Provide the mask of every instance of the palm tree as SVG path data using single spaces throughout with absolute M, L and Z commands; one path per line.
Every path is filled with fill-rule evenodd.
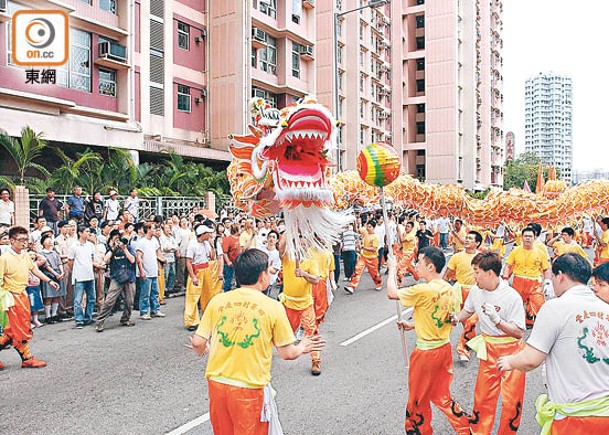
M 11 137 L 4 131 L 0 131 L 0 145 L 6 149 L 16 164 L 20 184 L 24 186 L 25 180 L 25 173 L 29 170 L 35 170 L 47 177 L 51 174 L 44 167 L 33 161 L 40 157 L 47 146 L 47 142 L 43 138 L 43 133 L 36 133 L 28 126 L 24 126 L 21 131 L 21 136 L 19 140 Z
M 84 153 L 78 153 L 75 159 L 68 157 L 63 150 L 56 148 L 55 152 L 63 162 L 61 166 L 55 170 L 51 178 L 52 183 L 55 187 L 67 192 L 73 189 L 74 185 L 86 182 L 85 189 L 95 188 L 96 180 L 92 180 L 93 177 L 87 177 L 83 179 L 83 174 L 93 172 L 93 168 L 97 166 L 101 166 L 102 160 L 101 156 L 87 148 Z

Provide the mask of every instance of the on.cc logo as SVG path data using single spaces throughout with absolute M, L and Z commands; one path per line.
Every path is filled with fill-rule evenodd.
M 55 28 L 51 22 L 44 18 L 35 18 L 28 23 L 25 34 L 27 42 L 32 47 L 39 49 L 43 49 L 51 45 L 55 39 Z

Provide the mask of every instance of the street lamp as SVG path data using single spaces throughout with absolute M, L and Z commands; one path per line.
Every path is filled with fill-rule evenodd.
M 334 94 L 335 98 L 334 105 L 334 112 L 338 119 L 339 106 L 340 102 L 339 97 L 339 67 L 338 60 L 339 44 L 338 40 L 339 36 L 339 26 L 338 28 L 339 19 L 347 14 L 368 8 L 376 8 L 389 3 L 389 0 L 370 0 L 368 3 L 357 8 L 342 12 L 334 12 L 334 63 L 335 71 Z M 337 171 L 342 171 L 341 151 L 340 147 L 337 147 Z

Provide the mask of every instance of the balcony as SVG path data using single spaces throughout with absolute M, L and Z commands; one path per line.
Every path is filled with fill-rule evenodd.
M 304 0 L 302 3 L 303 8 L 306 9 L 312 9 L 315 7 L 315 3 L 314 0 Z
M 126 47 L 117 43 L 108 41 L 98 43 L 98 58 L 95 63 L 102 66 L 117 69 L 127 69 L 130 67 L 127 59 L 127 51 Z

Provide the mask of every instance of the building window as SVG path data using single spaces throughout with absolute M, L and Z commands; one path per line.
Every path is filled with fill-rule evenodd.
M 260 69 L 264 71 L 273 75 L 276 75 L 277 51 L 277 45 L 276 38 L 270 36 L 266 33 L 266 45 L 264 48 L 260 48 L 258 56 L 259 60 Z
M 71 28 L 70 31 L 70 49 L 69 62 L 64 65 L 57 68 L 57 83 L 62 86 L 87 92 L 91 92 L 91 46 L 92 42 L 90 33 L 80 30 Z M 103 42 L 103 38 L 100 38 L 100 42 Z
M 425 58 L 420 58 L 416 60 L 416 70 L 419 71 L 424 71 L 425 69 Z
M 360 21 L 359 30 L 359 38 L 362 42 L 364 39 L 364 26 L 363 22 Z
M 343 71 L 339 71 L 338 76 L 338 87 L 341 92 L 343 89 L 344 72 Z
M 362 101 L 360 101 L 360 118 L 364 118 L 365 114 L 365 103 L 362 99 Z
M 273 107 L 276 108 L 278 100 L 277 95 L 273 93 L 263 89 L 255 87 L 253 87 L 252 90 L 252 96 L 254 97 L 261 98 L 263 99 Z
M 292 0 L 292 21 L 297 24 L 301 23 L 300 22 L 300 18 L 302 13 L 302 0 Z
M 178 37 L 178 48 L 188 51 L 190 46 L 190 25 L 178 21 L 177 27 Z
M 417 92 L 425 92 L 425 80 L 423 79 L 419 79 L 417 80 L 416 81 L 416 88 Z
M 253 48 L 252 47 L 251 54 L 251 66 L 254 68 L 258 67 L 257 66 L 257 49 Z
M 360 62 L 360 66 L 363 67 L 364 67 L 365 63 L 365 52 L 360 50 L 359 58 Z
M 278 18 L 277 17 L 277 0 L 260 0 L 259 5 L 259 10 L 263 13 L 274 19 Z
M 300 44 L 296 43 L 297 42 L 292 42 L 292 76 L 298 78 L 300 78 Z
M 423 0 L 416 0 L 416 5 L 421 5 L 425 4 L 425 1 Z
M 421 104 L 417 104 L 417 113 L 425 113 L 425 104 L 423 103 L 419 103 Z
M 421 37 L 416 37 L 416 46 L 417 50 L 421 50 L 425 48 L 425 39 L 422 35 Z
M 99 82 L 98 91 L 100 95 L 104 95 L 114 97 L 118 96 L 117 95 L 116 74 L 116 70 L 100 68 L 99 73 Z
M 338 49 L 338 54 L 337 58 L 338 64 L 342 64 L 343 54 L 343 47 L 341 44 Z
M 425 134 L 425 122 L 417 122 L 416 125 L 416 134 L 419 135 Z
M 177 84 L 177 105 L 178 111 L 187 112 L 191 112 L 191 104 L 190 87 Z
M 365 81 L 365 77 L 362 75 L 360 77 L 359 89 L 360 87 L 360 92 L 364 92 Z
M 117 13 L 117 7 L 116 0 L 99 0 L 99 6 L 102 10 L 115 14 Z
M 416 24 L 416 28 L 424 28 L 425 26 L 425 19 L 424 15 L 420 15 L 415 17 Z

